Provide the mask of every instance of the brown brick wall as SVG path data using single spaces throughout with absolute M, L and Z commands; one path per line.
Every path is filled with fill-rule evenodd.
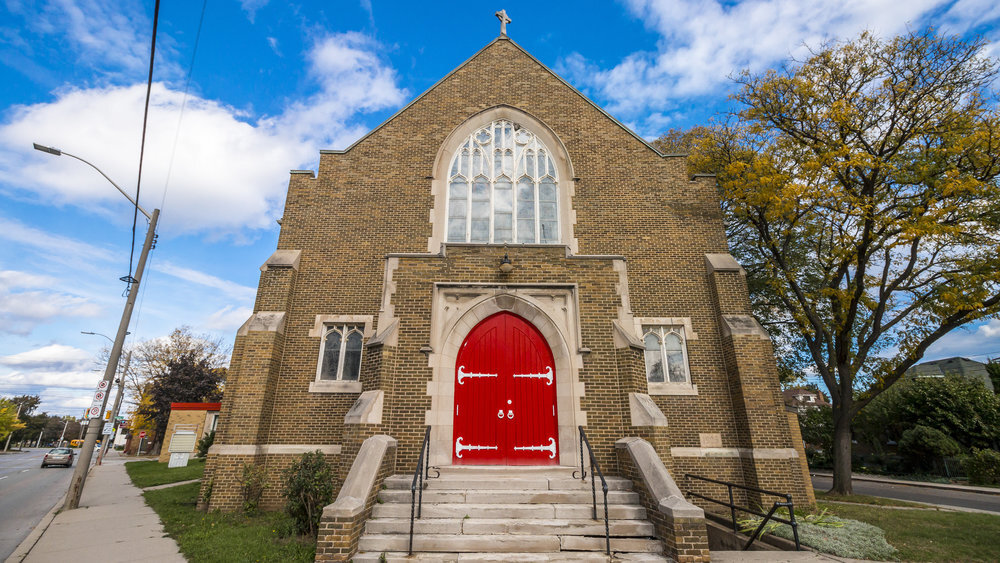
M 172 410 L 168 421 L 166 433 L 158 460 L 161 464 L 169 461 L 170 455 L 169 448 L 173 434 L 177 425 L 183 425 L 194 426 L 193 430 L 195 433 L 196 439 L 200 440 L 205 430 L 205 426 L 207 411 L 201 410 Z M 197 440 L 195 446 L 190 453 L 196 452 Z

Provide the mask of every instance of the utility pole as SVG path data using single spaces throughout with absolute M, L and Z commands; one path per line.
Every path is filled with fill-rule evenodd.
M 9 446 L 11 438 L 13 431 L 8 434 L 5 445 L 4 452 L 9 451 Z M 19 416 L 23 403 L 19 403 L 18 406 L 17 413 L 15 417 L 15 424 L 19 420 Z
M 52 147 L 45 146 L 34 143 L 34 149 L 56 156 L 64 155 L 78 160 L 92 167 L 102 175 L 144 215 L 150 220 L 145 239 L 134 277 L 124 277 L 123 280 L 130 284 L 130 288 L 117 333 L 103 379 L 106 388 L 110 388 L 115 376 L 136 299 L 149 252 L 153 246 L 160 209 L 154 209 L 151 214 L 141 207 L 136 200 L 115 183 L 102 171 L 91 163 L 79 157 Z M 103 416 L 107 403 L 106 392 L 96 413 L 92 405 L 89 413 L 90 417 L 87 433 L 66 497 L 63 509 L 76 509 L 79 505 L 96 442 L 102 430 Z
M 102 440 L 102 448 L 97 460 L 97 465 L 101 465 L 104 457 L 115 434 L 115 428 L 117 425 L 117 417 L 123 399 L 124 391 L 124 383 L 127 372 L 129 368 L 132 352 L 131 349 L 126 357 L 126 361 L 118 381 L 118 390 L 110 421 L 112 425 L 112 431 L 106 438 Z
M 160 210 L 155 208 L 150 216 L 150 220 L 141 254 L 137 265 L 134 279 L 131 286 L 103 380 L 110 386 L 116 373 L 125 338 L 149 252 L 152 247 L 158 218 Z M 96 442 L 102 428 L 103 415 L 107 402 L 106 393 L 99 410 L 91 413 L 86 437 L 80 455 L 80 460 L 76 466 L 63 509 L 74 509 L 78 507 Z
M 35 447 L 38 448 L 40 447 L 40 444 L 44 430 L 44 428 L 41 430 L 40 431 L 39 436 Z
M 58 444 L 58 447 L 61 447 L 62 445 L 65 434 L 66 429 L 68 425 L 69 420 L 65 420 L 64 422 L 64 426 L 61 433 Z

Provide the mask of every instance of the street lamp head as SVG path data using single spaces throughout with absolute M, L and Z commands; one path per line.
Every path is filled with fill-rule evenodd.
M 33 143 L 34 149 L 57 156 L 62 156 L 62 151 L 56 148 L 40 145 L 37 143 Z

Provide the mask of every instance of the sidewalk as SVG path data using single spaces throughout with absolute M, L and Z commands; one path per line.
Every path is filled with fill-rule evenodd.
M 154 511 L 145 504 L 141 490 L 132 485 L 123 464 L 133 460 L 109 455 L 101 466 L 92 467 L 85 486 L 79 509 L 46 516 L 35 530 L 6 562 L 46 563 L 71 561 L 75 563 L 147 561 L 186 562 L 174 540 L 165 536 L 162 524 Z
M 927 482 L 896 479 L 873 475 L 852 473 L 852 480 L 884 483 L 936 489 L 960 491 L 985 494 L 1000 495 L 1000 488 Z M 811 475 L 827 477 L 832 477 L 834 473 L 825 471 L 810 471 Z

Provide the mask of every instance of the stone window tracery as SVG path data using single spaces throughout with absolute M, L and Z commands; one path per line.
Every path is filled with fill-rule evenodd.
M 684 332 L 684 326 L 643 326 L 643 341 L 645 350 L 644 354 L 647 374 L 647 382 L 652 383 L 686 383 L 690 381 Z
M 489 244 L 516 243 L 560 244 L 558 201 L 558 176 L 551 152 L 533 132 L 511 121 L 500 118 L 476 130 L 460 145 L 451 159 L 448 176 L 447 241 Z
M 361 361 L 363 336 L 362 327 L 338 324 L 325 326 L 326 330 L 323 337 L 318 377 L 318 381 L 355 381 L 359 380 Z

